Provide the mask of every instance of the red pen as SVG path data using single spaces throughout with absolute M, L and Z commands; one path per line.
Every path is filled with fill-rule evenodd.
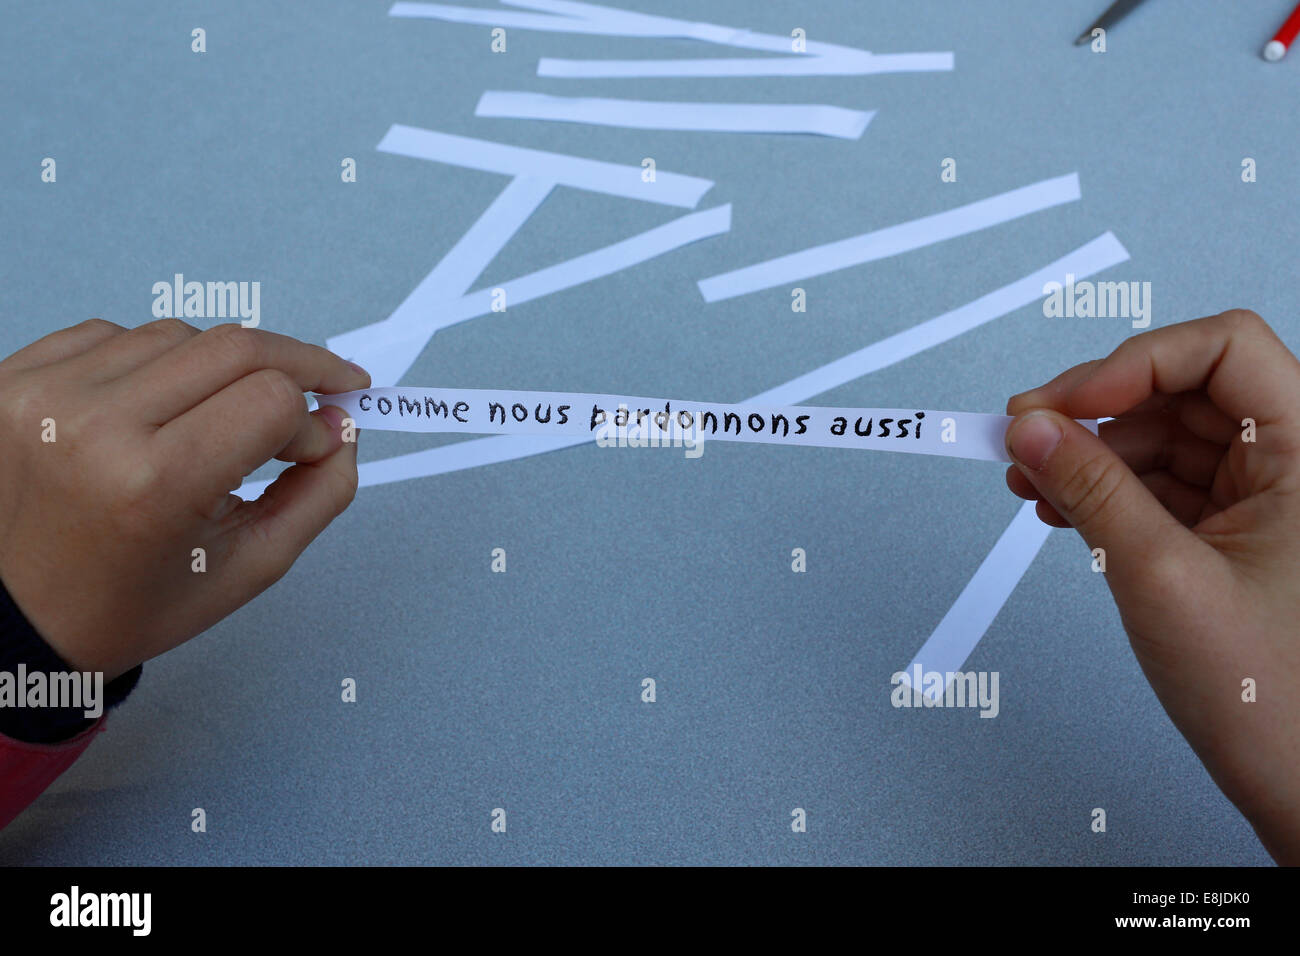
M 1276 35 L 1266 45 L 1263 50 L 1263 56 L 1265 60 L 1272 62 L 1280 60 L 1285 56 L 1289 47 L 1300 32 L 1300 6 L 1297 6 L 1290 16 L 1278 31 Z

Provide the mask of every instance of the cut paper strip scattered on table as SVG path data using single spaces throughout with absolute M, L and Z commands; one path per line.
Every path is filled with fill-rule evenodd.
M 690 78 L 792 76 L 845 76 L 911 72 L 951 71 L 955 65 L 952 52 L 926 52 L 922 53 L 836 55 L 771 58 L 644 59 L 640 60 L 539 58 L 537 76 L 552 78 L 634 78 L 685 77 Z
M 874 111 L 861 111 L 820 104 L 764 104 L 650 101 L 606 98 L 565 97 L 518 91 L 488 91 L 482 94 L 475 111 L 475 116 L 522 119 L 536 119 L 644 129 L 761 133 L 803 133 L 846 139 L 860 139 L 874 115 Z
M 1036 502 L 1021 504 L 1014 518 L 933 632 L 902 672 L 905 676 L 902 682 L 934 699 L 943 697 L 945 686 L 927 688 L 925 675 L 937 673 L 945 676 L 959 671 L 1002 608 L 1047 539 L 1052 529 L 1036 517 Z M 923 676 L 919 686 L 914 678 L 918 672 Z
M 359 428 L 416 432 L 448 432 L 462 434 L 592 438 L 599 444 L 627 447 L 685 447 L 692 450 L 705 441 L 735 441 L 770 444 L 893 451 L 1008 462 L 1003 441 L 1010 416 L 905 408 L 843 408 L 819 406 L 709 403 L 608 394 L 481 389 L 386 387 L 318 397 L 318 401 L 342 408 Z M 1095 432 L 1096 422 L 1083 422 Z
M 686 35 L 676 30 L 669 32 L 651 30 L 638 24 L 634 16 L 590 18 L 508 11 L 497 8 L 479 8 L 420 2 L 397 2 L 389 9 L 390 17 L 434 19 L 450 22 L 514 29 L 610 36 L 645 37 L 682 37 Z
M 505 144 L 398 124 L 393 124 L 376 148 L 380 151 L 510 175 L 527 177 L 612 195 L 692 209 L 714 184 L 709 180 L 657 169 L 654 182 L 644 181 L 642 166 L 623 165 Z
M 505 5 L 544 11 L 542 15 L 490 8 L 481 8 L 418 2 L 398 2 L 389 9 L 389 17 L 422 18 L 506 28 L 578 34 L 666 39 L 692 39 L 723 46 L 789 55 L 794 54 L 791 36 L 759 33 L 747 29 L 641 13 L 624 9 L 566 0 L 502 0 Z M 869 53 L 863 50 L 814 39 L 806 39 L 804 57 Z
M 746 29 L 697 21 L 690 21 L 572 0 L 501 0 L 506 5 L 545 11 L 568 18 L 570 23 L 575 19 L 595 24 L 606 24 L 619 35 L 634 35 L 649 38 L 672 38 L 693 39 L 724 46 L 768 52 L 792 54 L 792 36 L 760 33 Z M 806 41 L 806 55 L 824 55 L 842 53 L 864 53 L 868 51 L 812 39 Z
M 705 300 L 712 302 L 782 285 L 888 257 L 977 231 L 1081 198 L 1078 174 L 1072 173 L 1036 183 L 952 209 L 846 239 L 824 244 L 700 280 L 698 286 Z

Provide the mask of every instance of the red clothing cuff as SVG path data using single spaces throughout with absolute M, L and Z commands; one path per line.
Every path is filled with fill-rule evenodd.
M 55 744 L 40 744 L 21 741 L 0 734 L 0 828 L 4 827 L 16 817 L 82 754 L 97 733 L 104 729 L 106 714 L 84 731 L 69 739 Z

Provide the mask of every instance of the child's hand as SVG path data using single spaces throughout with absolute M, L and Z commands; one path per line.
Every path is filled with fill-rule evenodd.
M 322 348 L 272 333 L 225 324 L 202 332 L 172 318 L 129 330 L 98 319 L 49 335 L 0 363 L 0 578 L 21 610 L 54 650 L 76 669 L 104 672 L 106 681 L 191 638 L 277 582 L 303 550 L 352 500 L 357 483 L 356 443 L 341 440 L 342 411 L 330 407 L 308 414 L 303 391 L 340 392 L 368 386 L 368 375 Z M 295 463 L 257 501 L 245 503 L 231 493 L 249 473 L 273 457 Z M 198 548 L 204 549 L 205 572 L 194 571 Z
M 1051 525 L 1077 528 L 1091 549 L 1104 549 L 1106 578 L 1141 666 L 1166 710 L 1228 797 L 1238 805 L 1278 862 L 1300 863 L 1300 364 L 1257 314 L 1232 310 L 1220 315 L 1144 333 L 1126 341 L 1110 357 L 1076 366 L 1045 385 L 1010 399 L 1007 412 L 1019 416 L 1007 432 L 1008 448 L 1017 464 L 1007 471 L 1008 486 L 1020 497 L 1038 501 L 1038 516 Z M 1107 417 L 1099 439 L 1070 419 Z M 1243 680 L 1256 682 L 1257 703 L 1243 702 Z

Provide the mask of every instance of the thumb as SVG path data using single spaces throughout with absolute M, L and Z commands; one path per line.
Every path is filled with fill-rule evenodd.
M 1126 463 L 1097 436 L 1072 419 L 1052 410 L 1036 409 L 1017 417 L 1008 428 L 1005 445 L 1015 464 L 1045 500 L 1080 533 L 1091 549 L 1103 548 L 1111 582 L 1142 582 L 1154 565 L 1155 559 L 1173 557 L 1176 548 L 1196 538 L 1161 504 Z

